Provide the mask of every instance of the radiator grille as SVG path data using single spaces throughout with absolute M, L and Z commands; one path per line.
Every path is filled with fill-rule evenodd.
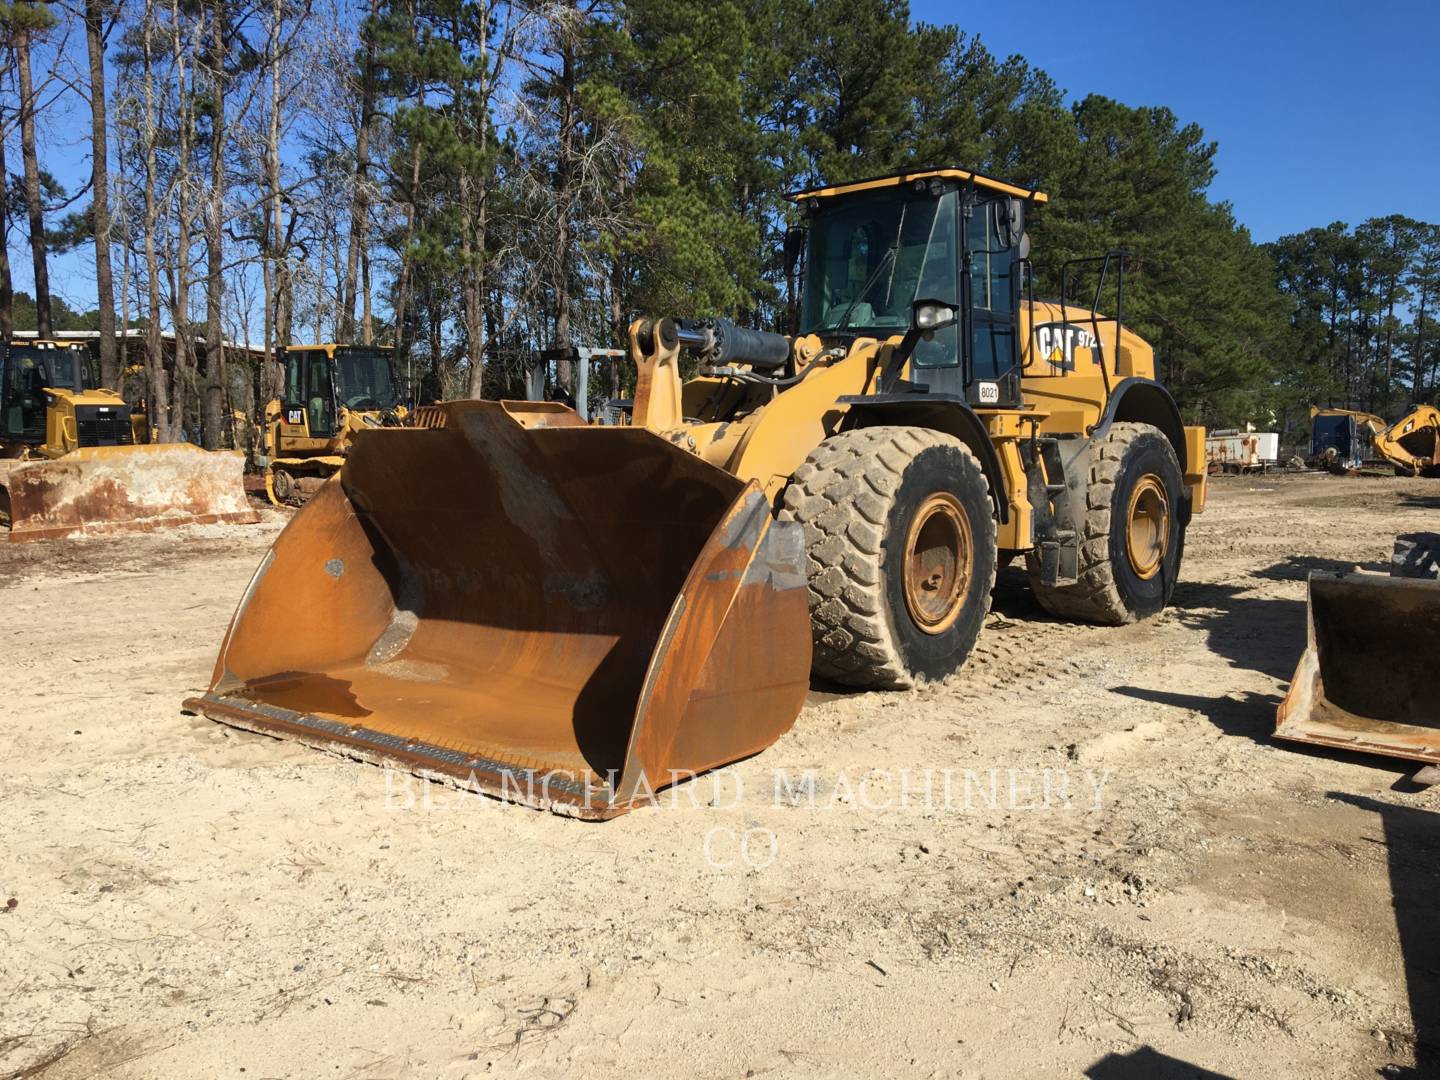
M 130 445 L 133 441 L 129 410 L 123 406 L 76 406 L 76 417 L 78 446 L 83 447 Z

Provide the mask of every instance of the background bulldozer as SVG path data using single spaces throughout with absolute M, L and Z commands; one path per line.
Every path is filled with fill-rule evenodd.
M 598 818 L 625 811 L 678 777 L 729 762 L 765 747 L 794 723 L 811 675 L 859 687 L 904 687 L 945 677 L 963 664 L 981 631 L 998 565 L 1022 554 L 1040 604 L 1059 615 L 1116 625 L 1160 611 L 1178 576 L 1186 524 L 1205 499 L 1204 430 L 1187 426 L 1156 375 L 1152 349 L 1121 324 L 1122 258 L 1087 260 L 1099 281 L 1116 284 L 1115 316 L 1030 297 L 1025 212 L 1046 196 L 956 168 L 861 181 L 797 194 L 807 225 L 787 239 L 787 252 L 803 265 L 801 330 L 792 338 L 715 319 L 639 319 L 629 328 L 629 349 L 639 372 L 631 427 L 592 427 L 558 403 L 447 403 L 442 427 L 358 431 L 340 477 L 298 514 L 255 575 L 224 640 L 209 694 L 188 704 L 219 720 L 459 780 L 499 794 Z M 681 382 L 682 352 L 698 362 L 699 375 Z
M 115 391 L 99 388 L 89 351 L 80 345 L 40 341 L 10 344 L 0 355 L 0 513 L 12 541 L 41 539 L 79 533 L 98 533 L 210 522 L 254 523 L 259 520 L 243 491 L 243 455 L 238 452 L 207 452 L 188 443 L 147 445 L 148 425 Z
M 332 344 L 287 347 L 278 358 L 284 367 L 283 396 L 267 404 L 262 457 L 267 495 L 275 505 L 302 505 L 325 481 L 341 469 L 355 433 L 372 428 L 402 425 L 407 417 L 393 363 L 393 350 L 387 347 Z

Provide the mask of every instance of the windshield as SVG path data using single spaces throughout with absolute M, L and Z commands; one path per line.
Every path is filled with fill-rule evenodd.
M 955 194 L 951 192 L 936 196 L 889 188 L 859 197 L 836 200 L 832 208 L 823 208 L 810 224 L 801 324 L 802 334 L 845 328 L 898 331 L 909 327 L 912 302 L 921 296 L 954 302 L 956 294 Z
M 339 348 L 335 354 L 335 389 L 338 402 L 348 408 L 363 411 L 388 409 L 397 405 L 398 397 L 393 378 L 389 354 L 378 350 L 358 348 Z
M 42 348 L 34 346 L 11 346 L 9 352 L 18 367 L 37 370 L 44 385 L 51 388 L 92 390 L 98 388 L 99 382 L 88 350 L 83 348 Z

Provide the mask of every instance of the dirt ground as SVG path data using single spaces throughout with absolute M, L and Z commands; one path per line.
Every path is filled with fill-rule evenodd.
M 958 678 L 913 693 L 813 694 L 792 733 L 755 759 L 679 790 L 673 802 L 596 826 L 492 801 L 184 715 L 180 700 L 206 684 L 223 629 L 251 572 L 283 521 L 97 541 L 0 546 L 0 1078 L 641 1076 L 756 1077 L 1352 1077 L 1440 1075 L 1439 789 L 1412 791 L 1403 762 L 1285 748 L 1269 739 L 1274 711 L 1303 644 L 1305 575 L 1316 568 L 1384 569 L 1395 532 L 1435 527 L 1440 481 L 1304 476 L 1216 480 L 1209 509 L 1193 522 L 1174 608 L 1147 624 L 1110 630 L 1047 621 L 1014 570 L 1003 573 L 978 651 Z

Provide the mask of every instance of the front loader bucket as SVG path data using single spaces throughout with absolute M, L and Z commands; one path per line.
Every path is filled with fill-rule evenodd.
M 99 534 L 218 522 L 254 524 L 260 517 L 247 500 L 243 486 L 244 454 L 238 451 L 207 452 L 189 443 L 80 448 L 59 459 L 0 460 L 0 485 L 7 497 L 11 541 L 44 539 L 77 534 Z
M 226 634 L 209 693 L 186 704 L 219 721 L 461 783 L 499 796 L 593 819 L 622 813 L 678 779 L 748 756 L 768 746 L 792 725 L 807 691 L 811 648 L 799 527 L 774 522 L 763 492 L 641 428 L 589 428 L 572 410 L 545 404 L 460 402 L 445 405 L 445 424 L 423 429 L 379 429 L 360 433 L 338 480 L 327 483 L 290 523 L 256 573 Z
M 1289 690 L 1277 713 L 1276 738 L 1440 763 L 1440 673 L 1440 582 L 1374 575 L 1315 573 L 1309 579 L 1307 648 L 1298 665 Z

